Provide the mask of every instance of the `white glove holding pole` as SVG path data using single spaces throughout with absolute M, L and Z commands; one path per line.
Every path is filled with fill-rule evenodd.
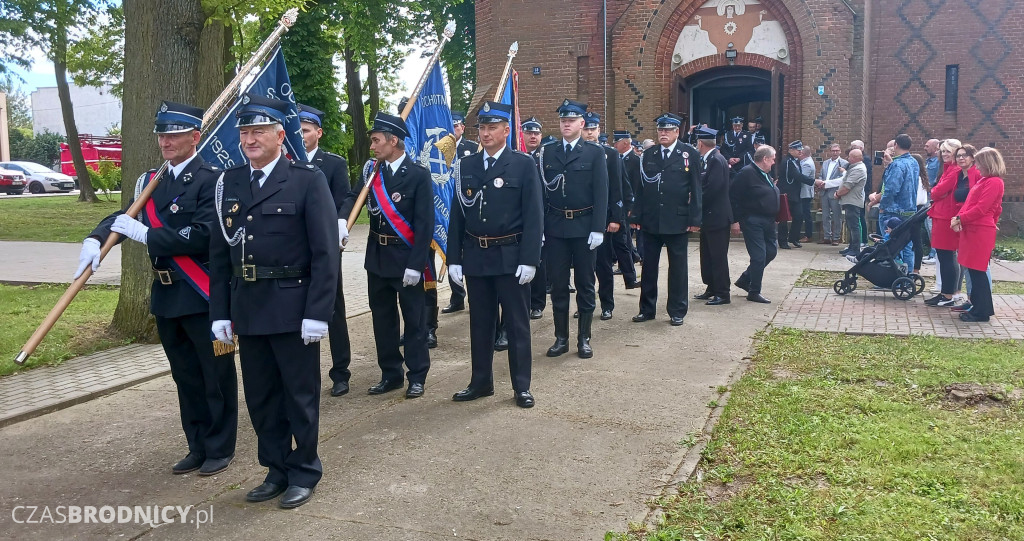
M 328 332 L 328 322 L 308 319 L 303 319 L 301 327 L 301 336 L 305 345 L 315 342 L 319 342 Z
M 217 320 L 212 323 L 211 330 L 215 337 L 218 341 L 229 345 L 233 344 L 233 337 L 232 322 L 229 320 Z
M 463 270 L 461 265 L 448 265 L 448 272 L 451 282 L 461 287 L 464 287 L 463 278 Z
M 78 279 L 90 264 L 94 273 L 99 268 L 100 264 L 101 245 L 98 240 L 91 238 L 86 238 L 83 242 L 81 252 L 80 250 L 79 265 L 74 274 L 73 279 Z
M 519 278 L 519 284 L 524 285 L 532 281 L 536 274 L 536 266 L 519 265 L 515 274 L 515 276 Z
M 409 287 L 417 285 L 420 281 L 422 274 L 421 272 L 406 268 L 403 280 L 403 286 Z
M 342 248 L 346 246 L 349 238 L 349 232 L 347 226 L 347 219 L 339 219 L 338 222 L 339 237 L 340 247 Z
M 604 238 L 604 232 L 591 232 L 589 236 L 588 242 L 590 250 L 594 250 L 598 248 L 603 242 Z
M 149 228 L 138 221 L 125 214 L 120 214 L 115 220 L 110 229 L 112 232 L 116 232 L 143 244 L 147 243 L 148 230 Z

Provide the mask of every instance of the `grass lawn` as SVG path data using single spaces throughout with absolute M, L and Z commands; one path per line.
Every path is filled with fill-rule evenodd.
M 796 283 L 796 287 L 823 288 L 832 289 L 834 282 L 844 277 L 844 271 L 836 271 L 813 269 L 805 269 Z M 995 280 L 993 283 L 993 294 L 1008 295 L 1024 295 L 1024 283 L 1012 281 L 1003 281 Z
M 111 320 L 118 298 L 118 288 L 106 286 L 88 286 L 81 291 L 23 367 L 16 365 L 13 360 L 24 344 L 65 291 L 66 285 L 15 286 L 0 284 L 0 315 L 5 323 L 4 333 L 0 333 L 0 375 L 5 375 L 39 365 L 55 365 L 71 357 L 90 353 L 123 344 L 106 336 L 106 329 Z
M 651 531 L 632 524 L 628 533 L 608 533 L 605 539 L 696 540 L 814 539 L 819 540 L 985 540 L 1024 539 L 1024 409 L 1019 396 L 1024 385 L 1024 343 L 1011 341 L 975 341 L 932 338 L 861 337 L 778 329 L 762 337 L 749 370 L 735 386 L 701 460 L 702 479 L 685 482 L 676 494 L 657 502 L 665 513 L 661 524 Z M 953 399 L 946 386 L 967 382 L 996 386 L 972 405 Z
M 113 201 L 108 201 L 100 194 L 101 203 L 80 203 L 75 196 L 0 198 L 0 240 L 63 242 L 81 242 L 95 227 L 102 218 L 120 209 L 120 194 L 113 194 Z

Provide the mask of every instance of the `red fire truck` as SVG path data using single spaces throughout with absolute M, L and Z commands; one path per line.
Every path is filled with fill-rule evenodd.
M 120 167 L 122 159 L 122 144 L 119 136 L 93 136 L 89 134 L 80 134 L 79 138 L 86 165 L 94 170 L 98 171 L 100 161 L 111 161 L 115 166 Z M 60 143 L 61 155 L 61 172 L 77 179 L 70 149 L 67 143 Z

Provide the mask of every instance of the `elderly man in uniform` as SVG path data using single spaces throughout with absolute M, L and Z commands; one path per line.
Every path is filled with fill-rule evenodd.
M 189 453 L 170 468 L 175 475 L 198 470 L 201 476 L 213 475 L 227 468 L 234 456 L 237 430 L 237 383 L 233 352 L 216 355 L 209 332 L 209 239 L 216 220 L 213 200 L 218 168 L 208 164 L 197 153 L 203 109 L 164 100 L 157 112 L 154 127 L 161 153 L 169 166 L 137 220 L 119 211 L 105 218 L 83 242 L 79 265 L 74 275 L 76 280 L 90 264 L 95 271 L 99 266 L 100 248 L 112 231 L 146 245 L 153 268 L 151 308 L 177 390 L 181 420 Z M 138 178 L 136 197 L 156 172 L 152 170 Z
M 744 166 L 744 156 L 748 153 L 753 154 L 753 136 L 750 132 L 743 130 L 743 118 L 738 116 L 732 119 L 732 130 L 725 133 L 722 148 L 722 153 L 726 157 L 731 169 L 731 174 L 734 175 Z
M 578 355 L 582 358 L 593 357 L 593 350 L 590 344 L 593 313 L 596 307 L 594 283 L 595 251 L 603 242 L 607 221 L 608 193 L 608 172 L 605 152 L 600 146 L 583 140 L 582 132 L 587 105 L 567 98 L 558 109 L 561 139 L 543 146 L 540 161 L 541 178 L 545 185 L 547 196 L 544 234 L 546 241 L 547 267 L 552 285 L 551 296 L 556 340 L 547 352 L 547 356 L 556 357 L 568 352 L 569 324 L 569 272 L 572 267 L 577 292 L 576 299 L 579 313 L 578 328 Z
M 342 246 L 347 243 L 349 232 L 347 226 L 348 212 L 356 196 L 350 185 L 347 161 L 342 157 L 319 148 L 319 142 L 323 135 L 322 124 L 325 113 L 308 105 L 299 104 L 298 108 L 307 160 L 323 172 L 327 180 L 338 214 L 339 241 Z M 351 351 L 342 281 L 342 271 L 339 265 L 339 281 L 335 298 L 334 313 L 328 325 L 332 360 L 332 367 L 328 373 L 332 382 L 331 396 L 341 396 L 348 393 L 349 389 Z
M 763 145 L 754 152 L 754 164 L 744 167 L 733 180 L 730 189 L 730 198 L 736 223 L 732 226 L 734 232 L 742 231 L 745 244 L 750 260 L 749 265 L 736 282 L 736 286 L 748 292 L 747 300 L 766 304 L 771 302 L 761 295 L 762 280 L 765 267 L 777 256 L 775 218 L 779 210 L 779 189 L 769 175 L 775 160 L 776 151 L 771 146 Z
M 645 151 L 642 158 L 641 173 L 642 178 L 634 207 L 634 213 L 644 237 L 644 269 L 641 279 L 641 293 L 638 314 L 631 319 L 635 322 L 645 322 L 655 318 L 658 284 L 659 266 L 662 248 L 667 248 L 669 265 L 667 312 L 672 326 L 682 325 L 688 306 L 687 246 L 689 233 L 700 231 L 702 220 L 701 158 L 696 149 L 679 140 L 679 130 L 683 119 L 671 113 L 666 113 L 656 119 L 659 144 Z
M 493 346 L 499 307 L 508 334 L 510 375 L 517 405 L 528 409 L 535 404 L 530 392 L 531 374 L 531 343 L 529 309 L 530 282 L 535 279 L 536 269 L 540 261 L 543 215 L 542 190 L 535 163 L 531 157 L 507 148 L 506 139 L 510 132 L 511 106 L 493 102 L 485 102 L 478 114 L 480 139 L 484 151 L 461 160 L 449 232 L 448 259 L 450 276 L 458 283 L 466 276 L 469 297 L 473 305 L 470 315 L 472 374 L 469 386 L 453 396 L 453 401 L 468 401 L 493 394 Z
M 339 283 L 339 243 L 337 212 L 324 174 L 312 164 L 289 162 L 280 149 L 285 136 L 283 124 L 291 106 L 286 102 L 246 93 L 237 113 L 241 147 L 249 162 L 226 171 L 218 183 L 217 215 L 219 219 L 210 244 L 212 333 L 222 342 L 231 343 L 233 333 L 238 335 L 244 391 L 249 412 L 258 440 L 258 461 L 269 470 L 263 483 L 246 494 L 248 502 L 266 501 L 283 494 L 278 502 L 281 508 L 296 508 L 309 500 L 322 476 L 322 465 L 317 453 L 320 391 L 320 340 L 327 334 Z
M 454 134 L 456 138 L 456 160 L 473 154 L 477 152 L 479 145 L 475 142 L 467 140 L 463 136 L 465 129 L 465 114 L 460 112 L 453 111 L 452 114 Z M 441 313 L 446 314 L 464 310 L 465 306 L 466 290 L 459 284 L 450 283 L 451 293 L 449 304 L 441 310 Z M 436 337 L 434 342 L 436 346 Z
M 547 303 L 546 278 L 546 272 L 542 250 L 541 260 L 537 267 L 536 277 L 530 283 L 531 290 L 530 299 L 530 319 L 535 320 L 541 318 Z M 523 138 L 527 153 L 536 163 L 542 142 L 542 125 L 537 118 L 532 116 L 522 123 Z
M 382 372 L 382 380 L 367 391 L 372 395 L 383 394 L 402 387 L 406 376 L 403 372 L 403 361 L 408 370 L 407 399 L 423 396 L 425 379 L 430 365 L 426 336 L 426 293 L 421 283 L 423 272 L 427 265 L 434 226 L 433 188 L 429 170 L 407 158 L 404 143 L 409 134 L 404 120 L 398 116 L 378 112 L 370 131 L 371 149 L 381 166 L 373 179 L 367 178 L 373 163 L 367 161 L 359 187 L 369 182 L 371 187 L 367 202 L 370 219 L 370 228 L 364 266 L 367 272 L 368 291 L 378 362 Z M 405 325 L 404 340 L 404 357 L 400 350 L 399 307 Z
M 730 284 L 728 254 L 730 238 L 730 227 L 733 222 L 732 209 L 729 198 L 730 179 L 728 163 L 716 148 L 717 131 L 709 128 L 704 128 L 698 131 L 698 151 L 705 169 L 702 178 L 702 198 L 703 215 L 699 243 L 701 277 L 706 289 L 704 293 L 694 296 L 695 299 L 706 300 L 705 304 L 713 306 L 730 304 Z
M 801 157 L 804 145 L 798 140 L 789 144 L 789 156 L 785 163 L 779 169 L 779 177 L 777 183 L 780 192 L 787 195 L 789 209 L 792 219 L 792 227 L 788 221 L 778 222 L 778 248 L 783 249 L 790 249 L 790 245 L 801 249 L 800 236 L 802 210 L 801 193 L 803 186 L 814 186 L 814 177 L 805 174 L 801 162 Z

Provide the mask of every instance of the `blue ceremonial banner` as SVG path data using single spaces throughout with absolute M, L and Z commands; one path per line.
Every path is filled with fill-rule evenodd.
M 289 112 L 285 124 L 285 147 L 291 158 L 302 162 L 307 160 L 301 132 L 301 126 L 283 53 L 279 46 L 272 56 L 245 91 L 290 103 Z M 234 104 L 200 145 L 199 151 L 205 161 L 225 169 L 248 162 L 241 148 L 235 114 L 241 103 L 239 99 Z
M 515 70 L 511 70 L 501 97 L 500 103 L 512 106 L 512 116 L 510 124 L 510 133 L 507 139 L 507 143 L 508 147 L 522 152 L 526 152 L 525 145 L 522 135 L 521 119 L 519 109 L 518 94 L 519 96 L 518 81 L 518 74 Z
M 433 238 L 440 250 L 442 257 L 447 248 L 447 235 L 449 223 L 450 207 L 453 195 L 453 183 L 449 182 L 450 170 L 448 160 L 436 145 L 441 139 L 453 133 L 454 128 L 441 66 L 438 62 L 430 73 L 406 121 L 410 136 L 405 140 L 407 149 L 416 161 L 430 170 L 433 181 L 434 194 L 435 226 Z

